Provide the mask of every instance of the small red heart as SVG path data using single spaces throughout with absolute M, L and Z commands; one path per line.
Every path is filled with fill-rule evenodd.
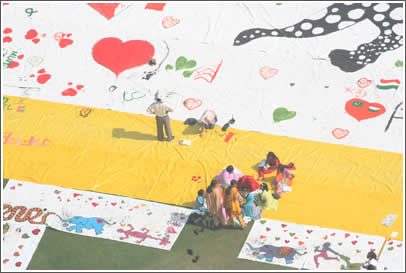
M 353 241 L 351 242 L 353 245 L 357 244 L 357 241 Z
M 80 194 L 75 193 L 73 194 L 74 198 L 78 196 L 80 196 Z
M 112 206 L 116 206 L 118 204 L 116 203 L 111 203 Z
M 31 232 L 35 235 L 38 235 L 40 231 L 40 229 L 35 229 Z
M 268 227 L 266 227 L 266 231 L 270 231 L 271 229 Z
M 309 234 L 313 232 L 313 230 L 307 230 L 308 235 Z
M 370 242 L 369 240 L 368 244 L 370 245 L 374 244 L 374 242 Z
M 20 267 L 22 263 L 21 262 L 17 262 L 15 265 L 18 267 Z
M 79 90 L 80 90 L 85 87 L 84 86 L 84 85 L 78 85 L 75 87 Z
M 356 234 L 356 238 L 359 238 L 358 234 L 357 236 Z
M 304 242 L 300 241 L 298 242 L 299 246 L 300 246 L 304 244 Z
M 328 236 L 327 235 L 322 239 L 327 240 Z
M 290 242 L 289 240 L 285 240 L 285 242 L 286 244 Z
M 68 199 L 67 198 L 67 202 L 70 202 L 72 200 Z
M 332 132 L 332 135 L 337 139 L 341 139 L 345 137 L 349 134 L 349 130 L 347 130 L 339 128 L 335 128 Z
M 176 230 L 171 226 L 169 226 L 167 230 L 167 233 L 171 233 L 175 234 L 176 232 Z
M 63 96 L 73 96 L 77 95 L 77 91 L 73 88 L 68 88 L 61 93 Z
M 64 48 L 68 46 L 69 45 L 73 44 L 74 41 L 70 39 L 64 39 L 64 38 L 60 40 L 59 43 L 60 48 Z
M 182 217 L 179 218 L 182 220 L 184 220 L 186 218 L 182 216 Z
M 351 235 L 348 233 L 347 233 L 345 234 L 345 238 L 347 238 Z
M 12 255 L 16 256 L 20 256 L 18 252 L 16 252 Z
M 19 59 L 20 59 L 20 60 L 24 58 L 24 55 L 22 54 L 16 57 Z
M 15 186 L 9 188 L 12 190 L 15 190 Z
M 163 18 L 162 22 L 162 26 L 166 29 L 174 26 L 180 23 L 180 20 L 171 16 L 167 16 Z
M 95 207 L 96 207 L 100 204 L 94 202 L 91 204 Z
M 22 186 L 22 184 L 20 183 L 16 184 L 19 186 Z
M 23 247 L 23 245 L 18 246 L 19 249 L 22 249 Z
M 261 77 L 265 80 L 267 80 L 271 78 L 276 75 L 279 71 L 280 70 L 276 69 L 266 66 L 260 68 L 260 73 Z
M 398 244 L 397 247 L 401 247 L 402 245 L 403 244 Z
M 306 239 L 308 239 L 310 238 L 306 236 Z
M 334 233 L 330 234 L 330 236 L 335 236 L 336 234 L 337 233 Z
M 97 223 L 102 223 L 105 222 L 101 219 L 97 219 Z
M 39 74 L 44 73 L 47 71 L 44 69 L 44 68 L 37 71 L 37 73 L 41 73 Z
M 289 230 L 284 230 L 282 231 L 287 232 Z
M 189 98 L 184 101 L 184 106 L 189 110 L 193 110 L 201 106 L 202 102 L 200 99 Z
M 3 263 L 7 263 L 9 260 L 10 259 L 5 259 L 4 258 Z
M 298 239 L 299 238 L 295 236 L 294 239 Z
M 288 225 L 284 224 L 281 224 L 282 228 L 286 227 Z
M 37 38 L 35 39 L 33 39 L 32 42 L 36 44 L 41 40 Z
M 375 252 L 376 249 L 372 249 L 371 247 L 370 251 Z
M 387 244 L 391 245 L 393 244 L 393 241 L 392 241 Z
M 93 198 L 88 198 L 89 200 L 93 200 Z
M 365 88 L 371 85 L 373 81 L 366 78 L 362 78 L 357 81 L 357 85 L 361 88 Z
M 260 239 L 265 239 L 267 237 L 263 235 L 262 236 L 261 234 Z

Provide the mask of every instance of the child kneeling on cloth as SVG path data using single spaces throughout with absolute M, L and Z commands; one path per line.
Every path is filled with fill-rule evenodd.
M 208 212 L 206 201 L 205 196 L 204 198 L 205 192 L 203 189 L 201 189 L 198 191 L 198 195 L 196 199 L 196 204 L 194 208 L 195 209 L 200 211 L 198 212 Z

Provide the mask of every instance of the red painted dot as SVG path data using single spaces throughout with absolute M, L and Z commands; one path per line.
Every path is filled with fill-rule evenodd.
M 75 87 L 79 90 L 80 90 L 85 87 L 82 85 L 78 85 Z
M 66 35 L 68 36 L 66 37 L 69 37 L 73 34 L 70 33 Z
M 44 68 L 39 70 L 38 69 L 37 73 L 45 73 L 46 72 Z
M 35 77 L 35 75 L 33 74 L 31 74 L 30 77 Z
M 32 42 L 36 44 L 41 40 L 37 38 L 35 39 L 33 39 Z
M 11 33 L 12 31 L 12 29 L 10 28 L 5 28 L 3 32 L 5 34 Z
M 3 43 L 11 42 L 12 40 L 12 38 L 8 36 L 3 38 Z
M 36 37 L 37 37 L 38 33 L 36 30 L 32 29 L 28 31 L 25 36 L 25 39 L 32 39 Z
M 70 82 L 69 81 L 68 85 L 72 85 L 74 83 Z
M 19 59 L 23 59 L 24 57 L 24 55 L 22 54 L 16 57 Z

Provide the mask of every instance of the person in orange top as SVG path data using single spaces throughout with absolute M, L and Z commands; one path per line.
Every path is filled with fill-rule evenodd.
M 242 229 L 243 229 L 247 228 L 241 216 L 241 213 L 240 204 L 238 200 L 238 190 L 236 186 L 237 185 L 237 181 L 236 180 L 232 180 L 230 184 L 230 186 L 226 186 L 224 192 L 224 206 L 226 210 L 226 212 L 231 221 L 233 227 L 237 226 L 236 225 L 234 221 L 234 217 L 237 217 Z
M 222 225 L 226 225 L 226 222 L 223 213 L 222 197 L 223 193 L 221 187 L 216 186 L 218 185 L 217 180 L 213 180 L 207 190 L 206 198 L 207 206 L 209 213 L 213 218 L 215 228 L 217 228 L 220 224 Z

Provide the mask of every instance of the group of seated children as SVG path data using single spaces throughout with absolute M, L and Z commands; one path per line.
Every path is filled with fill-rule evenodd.
M 227 224 L 229 219 L 235 228 L 236 224 L 233 218 L 236 218 L 243 229 L 246 225 L 243 219 L 249 220 L 257 220 L 261 218 L 263 210 L 276 210 L 278 206 L 278 200 L 282 194 L 291 191 L 292 180 L 294 176 L 288 169 L 295 169 L 293 163 L 286 165 L 282 165 L 274 153 L 270 152 L 264 160 L 260 164 L 258 168 L 258 180 L 262 180 L 265 174 L 271 173 L 276 170 L 275 193 L 272 194 L 266 183 L 259 184 L 253 176 L 244 176 L 241 171 L 232 165 L 227 166 L 213 179 L 210 185 L 206 190 L 200 189 L 197 196 L 195 209 L 203 214 L 206 213 L 213 217 L 214 225 L 216 227 Z

